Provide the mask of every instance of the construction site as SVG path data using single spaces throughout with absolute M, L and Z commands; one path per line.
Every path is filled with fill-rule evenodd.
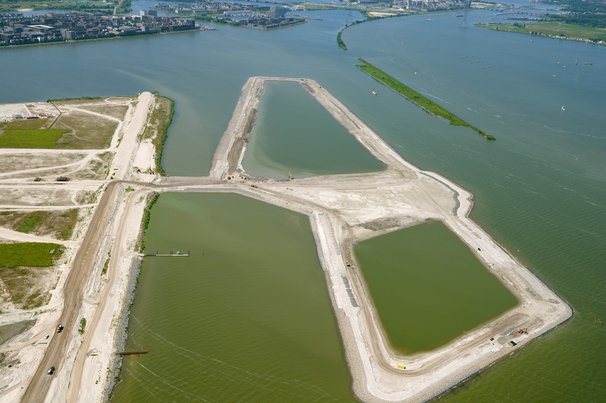
M 473 195 L 439 174 L 421 170 L 406 161 L 345 106 L 316 81 L 302 78 L 251 77 L 246 83 L 227 128 L 215 152 L 209 177 L 161 177 L 153 172 L 154 150 L 149 141 L 142 139 L 156 101 L 151 93 L 140 94 L 136 106 L 130 103 L 124 119 L 118 122 L 109 147 L 113 157 L 104 178 L 83 179 L 59 170 L 84 164 L 91 153 L 102 154 L 109 149 L 63 152 L 45 151 L 54 162 L 40 162 L 44 167 L 30 167 L 25 160 L 20 171 L 2 171 L 0 210 L 27 209 L 88 208 L 89 216 L 80 219 L 75 235 L 63 244 L 72 250 L 61 259 L 57 284 L 50 301 L 38 314 L 30 311 L 3 315 L 3 324 L 36 319 L 34 326 L 5 343 L 0 349 L 18 363 L 18 370 L 5 368 L 0 397 L 14 401 L 106 401 L 120 362 L 115 353 L 138 354 L 145 351 L 122 352 L 128 310 L 141 258 L 138 247 L 148 196 L 160 192 L 231 192 L 305 214 L 309 219 L 352 376 L 355 395 L 363 401 L 423 401 L 437 396 L 567 320 L 573 314 L 569 306 L 468 217 L 473 205 Z M 354 243 L 430 220 L 440 221 L 461 239 L 484 265 L 519 301 L 516 306 L 488 323 L 432 351 L 403 357 L 390 346 L 353 252 Z M 267 81 L 287 81 L 299 83 L 386 168 L 379 172 L 294 178 L 282 181 L 252 177 L 242 166 L 264 86 Z M 7 241 L 42 242 L 41 236 L 26 235 L 2 228 L 0 236 Z M 69 182 L 34 181 L 45 170 L 72 178 Z M 154 256 L 186 256 L 189 252 L 157 251 Z M 29 150 L 7 149 L 0 151 L 16 158 Z M 77 322 L 86 317 L 86 333 L 78 335 Z M 54 332 L 58 323 L 66 327 L 62 333 Z M 45 374 L 51 365 L 56 371 L 52 377 Z

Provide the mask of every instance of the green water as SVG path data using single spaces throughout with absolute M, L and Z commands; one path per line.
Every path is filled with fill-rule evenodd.
M 314 175 L 378 171 L 384 169 L 384 165 L 376 159 L 320 104 L 300 84 L 291 82 L 266 82 L 255 125 L 243 164 L 245 169 L 254 176 L 280 179 L 288 178 L 289 170 L 296 178 Z
M 463 242 L 441 222 L 429 222 L 374 238 L 356 244 L 355 253 L 387 336 L 392 347 L 403 354 L 410 354 L 432 350 L 509 310 L 517 304 L 517 300 L 477 258 Z
M 124 358 L 121 379 L 114 392 L 113 402 L 172 401 L 353 401 L 350 377 L 323 274 L 315 250 L 315 245 L 307 217 L 302 215 L 233 194 L 162 194 L 155 205 L 145 243 L 148 250 L 191 250 L 191 257 L 144 259 L 129 324 L 127 350 L 150 350 L 149 354 Z

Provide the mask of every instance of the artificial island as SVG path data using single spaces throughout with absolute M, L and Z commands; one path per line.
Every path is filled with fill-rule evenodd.
M 39 276 L 40 295 L 50 291 L 50 298 L 37 302 L 37 311 L 27 305 L 3 307 L 13 311 L 3 319 L 5 324 L 28 322 L 27 329 L 3 346 L 2 355 L 13 363 L 11 373 L 5 377 L 2 398 L 13 400 L 103 401 L 109 395 L 119 366 L 129 305 L 141 260 L 141 235 L 149 220 L 149 202 L 163 192 L 234 193 L 304 214 L 309 220 L 353 380 L 354 393 L 363 401 L 422 401 L 435 397 L 567 320 L 573 314 L 569 306 L 468 217 L 473 205 L 472 195 L 448 179 L 409 164 L 351 111 L 316 81 L 302 78 L 252 77 L 247 81 L 226 130 L 216 150 L 208 177 L 163 177 L 158 163 L 172 109 L 170 101 L 145 91 L 136 98 L 85 99 L 1 107 L 6 121 L 0 141 L 4 161 L 12 162 L 2 167 L 0 209 L 2 216 L 12 217 L 0 233 L 5 245 L 27 251 L 31 244 L 41 244 L 52 251 L 52 262 L 23 263 L 16 254 L 10 267 L 53 265 L 57 268 L 49 277 Z M 488 322 L 481 323 L 447 343 L 429 351 L 406 354 L 393 347 L 388 328 L 381 323 L 382 314 L 365 279 L 355 248 L 355 244 L 427 221 L 440 222 L 450 230 L 516 300 L 512 306 Z M 385 166 L 380 172 L 343 174 L 279 180 L 255 177 L 243 165 L 266 84 L 274 81 L 295 83 L 304 89 L 369 152 Z M 33 212 L 45 213 L 37 231 L 23 231 L 23 219 Z M 44 228 L 50 220 L 71 222 L 62 242 L 58 233 Z M 55 213 L 78 209 L 77 218 L 59 220 Z M 89 144 L 83 134 L 93 128 L 100 132 Z M 40 145 L 41 135 L 46 136 L 46 144 Z

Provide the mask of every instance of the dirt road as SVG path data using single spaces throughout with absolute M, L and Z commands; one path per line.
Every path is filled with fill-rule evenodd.
M 74 402 L 79 401 L 79 397 L 81 390 L 81 382 L 84 369 L 84 364 L 97 326 L 101 322 L 101 317 L 105 312 L 107 302 L 109 293 L 115 285 L 117 276 L 120 269 L 120 263 L 128 253 L 128 247 L 125 241 L 126 228 L 129 224 L 129 217 L 131 214 L 131 210 L 136 200 L 142 196 L 142 191 L 136 191 L 127 195 L 127 199 L 125 207 L 120 216 L 115 238 L 113 244 L 110 263 L 108 270 L 108 281 L 98 298 L 99 302 L 96 308 L 94 317 L 89 321 L 90 325 L 87 329 L 84 339 L 78 351 L 75 363 L 71 371 L 70 383 L 68 390 L 68 402 Z
M 76 332 L 78 315 L 81 307 L 83 294 L 90 270 L 94 264 L 97 252 L 97 246 L 104 235 L 106 225 L 114 211 L 118 194 L 119 185 L 115 183 L 110 183 L 102 197 L 92 219 L 81 246 L 74 259 L 72 268 L 63 289 L 64 299 L 64 309 L 57 324 L 62 323 L 65 329 L 62 333 L 54 333 L 50 341 L 45 354 L 36 371 L 22 399 L 23 402 L 38 403 L 44 401 L 54 377 L 46 374 L 49 367 L 55 366 L 57 371 L 61 371 L 61 364 L 64 360 L 68 345 L 71 341 L 71 335 Z

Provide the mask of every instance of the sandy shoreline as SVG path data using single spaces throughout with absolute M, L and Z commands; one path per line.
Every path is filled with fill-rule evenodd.
M 140 259 L 137 248 L 146 197 L 152 192 L 233 192 L 305 214 L 309 217 L 354 384 L 353 389 L 362 401 L 423 401 L 442 393 L 568 319 L 572 312 L 566 303 L 507 252 L 468 217 L 473 205 L 473 195 L 438 174 L 423 171 L 406 161 L 339 101 L 313 80 L 293 78 L 252 77 L 245 84 L 231 120 L 216 150 L 209 176 L 198 178 L 160 177 L 136 174 L 135 168 L 152 160 L 153 148 L 139 142 L 137 135 L 145 125 L 154 102 L 151 95 L 142 94 L 136 109 L 129 114 L 121 129 L 125 134 L 111 166 L 117 180 L 110 182 L 116 199 L 109 222 L 96 223 L 101 239 L 82 297 L 82 308 L 76 315 L 89 318 L 89 326 L 83 337 L 71 333 L 70 347 L 45 395 L 47 401 L 105 401 L 111 389 L 119 362 L 115 354 L 125 341 L 125 328 Z M 463 240 L 486 266 L 521 301 L 517 307 L 486 324 L 433 351 L 406 357 L 396 354 L 388 345 L 352 251 L 355 242 L 431 219 L 442 221 Z M 345 127 L 366 148 L 388 168 L 375 173 L 321 176 L 289 181 L 260 180 L 250 176 L 241 165 L 265 81 L 297 81 Z M 8 394 L 0 394 L 2 398 L 22 396 L 16 388 Z M 101 271 L 111 249 L 108 272 L 102 276 Z M 59 310 L 63 302 L 58 296 L 52 300 Z M 527 328 L 527 334 L 516 333 L 520 328 Z M 46 322 L 53 323 L 57 311 Z

